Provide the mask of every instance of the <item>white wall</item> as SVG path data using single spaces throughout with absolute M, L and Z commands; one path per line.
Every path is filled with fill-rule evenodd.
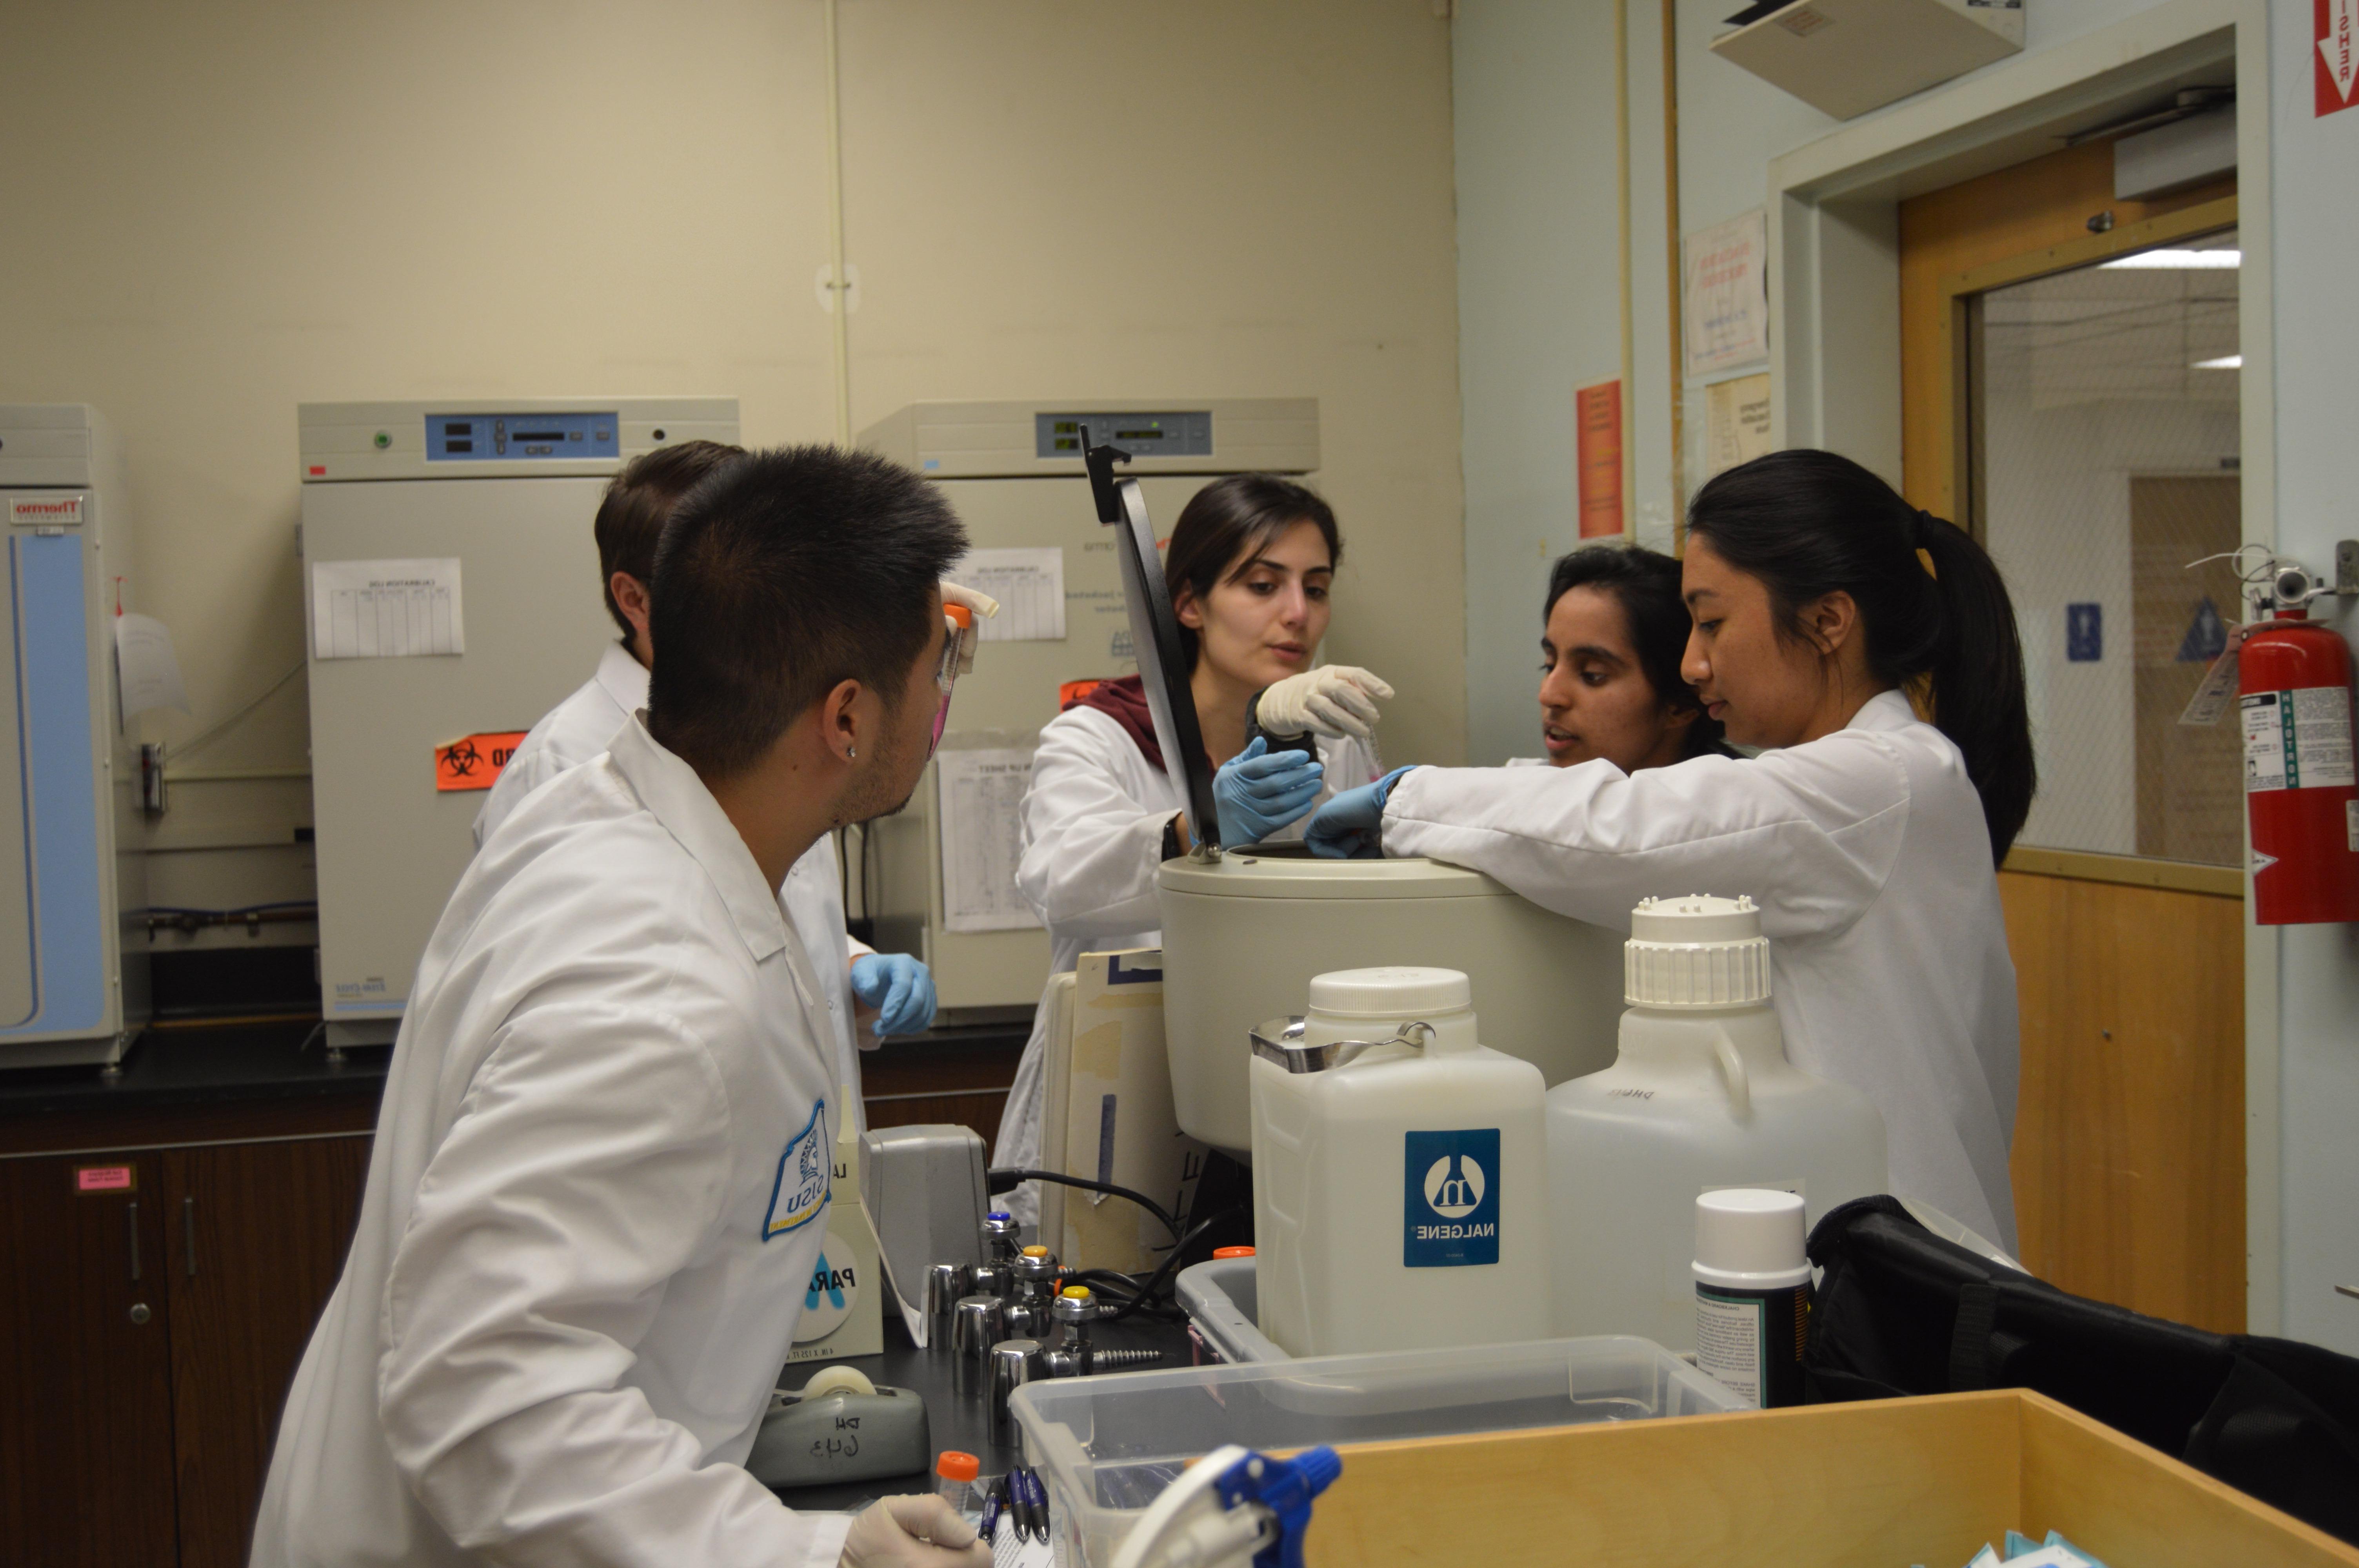
M 322 6 L 96 0 L 10 11 L 0 202 L 8 235 L 8 308 L 0 313 L 0 401 L 91 401 L 117 423 L 129 457 L 142 566 L 125 604 L 163 616 L 178 635 L 195 716 L 160 720 L 160 738 L 187 740 L 300 661 L 294 405 L 306 399 L 621 393 L 735 395 L 750 442 L 828 439 L 833 424 L 829 324 L 812 284 L 828 254 L 821 9 L 816 0 Z M 864 289 L 851 329 L 853 428 L 917 398 L 1311 394 L 1323 407 L 1324 473 L 1350 540 L 1330 655 L 1379 666 L 1399 689 L 1383 740 L 1399 756 L 1454 762 L 1464 743 L 1463 616 L 1447 28 L 1428 0 L 950 5 L 844 0 L 842 16 L 849 254 Z M 309 871 L 291 832 L 310 819 L 307 779 L 190 781 L 153 838 L 155 897 L 201 906 L 309 895 Z M 299 678 L 189 768 L 299 773 L 306 764 L 306 704 Z M 581 591 L 596 591 L 585 518 Z
M 1549 560 L 1579 544 L 1573 395 L 1576 388 L 1621 375 L 1614 14 L 1610 5 L 1566 5 L 1560 0 L 1474 0 L 1462 7 L 1452 33 L 1458 227 L 1458 278 L 1465 480 L 1468 754 L 1481 763 L 1540 754 L 1537 697 L 1540 611 Z
M 2281 551 L 2331 572 L 2335 540 L 2359 535 L 2351 476 L 2354 428 L 2359 428 L 2359 318 L 2347 307 L 2359 233 L 2359 108 L 2314 118 L 2312 103 L 2312 7 L 2303 0 L 2276 0 L 2271 8 L 2272 137 L 2277 542 Z M 2359 1301 L 2335 1293 L 2337 1284 L 2359 1286 L 2359 927 L 2322 925 L 2285 928 L 2278 977 L 2283 1333 L 2359 1355 Z M 2348 636 L 2354 621 L 2346 610 L 2338 622 Z

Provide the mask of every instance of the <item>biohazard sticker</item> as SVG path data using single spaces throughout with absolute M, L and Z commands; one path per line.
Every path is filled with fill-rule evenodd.
M 522 744 L 528 731 L 506 731 L 475 733 L 435 747 L 435 784 L 438 792 L 475 791 L 490 789 Z

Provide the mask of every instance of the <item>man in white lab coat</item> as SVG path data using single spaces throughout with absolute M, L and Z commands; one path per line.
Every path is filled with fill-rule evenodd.
M 931 486 L 883 459 L 809 447 L 759 454 L 729 466 L 681 505 L 657 566 L 651 626 L 663 650 L 648 701 L 602 755 L 549 783 L 495 831 L 461 881 L 429 943 L 393 1056 L 357 1235 L 289 1394 L 255 1530 L 255 1566 L 499 1563 L 593 1568 L 983 1565 L 988 1553 L 938 1498 L 889 1499 L 856 1519 L 792 1512 L 742 1468 L 793 1336 L 823 1229 L 839 1109 L 822 987 L 775 892 L 790 866 L 831 827 L 897 809 L 919 779 L 949 675 L 937 578 L 964 546 L 964 533 Z
M 607 609 L 622 636 L 603 651 L 593 677 L 536 723 L 487 794 L 473 826 L 478 849 L 534 790 L 556 776 L 597 756 L 647 699 L 652 651 L 648 625 L 653 564 L 662 528 L 681 499 L 713 470 L 745 453 L 741 447 L 690 439 L 641 454 L 617 473 L 603 496 L 593 524 Z M 819 979 L 834 1035 L 834 1082 L 853 1090 L 842 1108 L 856 1126 L 862 1125 L 860 1051 L 875 1047 L 886 1034 L 916 1033 L 931 1022 L 934 995 L 930 974 L 913 955 L 880 955 L 848 934 L 835 843 L 824 835 L 791 867 L 780 890 L 781 901 Z M 855 1017 L 861 1000 L 875 1009 L 868 1018 Z

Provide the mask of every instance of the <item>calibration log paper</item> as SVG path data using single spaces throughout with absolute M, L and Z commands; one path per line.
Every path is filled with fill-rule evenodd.
M 984 643 L 1029 641 L 1060 641 L 1066 638 L 1064 553 L 1061 546 L 972 549 L 945 574 L 951 582 L 983 592 L 1000 602 L 1000 612 L 995 617 L 979 619 L 979 640 Z
M 312 655 L 316 660 L 454 655 L 465 653 L 459 557 L 321 561 L 311 567 Z
M 944 928 L 954 933 L 1036 928 L 1040 923 L 1016 886 L 1016 872 L 1021 851 L 1021 802 L 1029 784 L 1034 755 L 1029 749 L 944 750 L 936 754 Z

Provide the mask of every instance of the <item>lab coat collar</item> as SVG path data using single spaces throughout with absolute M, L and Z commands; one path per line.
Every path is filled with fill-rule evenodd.
M 626 647 L 619 643 L 609 643 L 604 649 L 594 676 L 595 682 L 614 700 L 624 714 L 632 715 L 648 705 L 650 678 L 648 670 L 640 665 Z
M 685 762 L 656 741 L 646 728 L 643 713 L 637 710 L 609 744 L 612 760 L 658 823 L 682 845 L 710 876 L 754 960 L 759 963 L 788 946 L 785 919 L 777 892 L 767 885 L 752 853 L 701 780 Z
M 1921 723 L 1911 708 L 1907 696 L 1897 688 L 1878 693 L 1859 709 L 1845 728 L 1870 730 L 1896 730 Z

